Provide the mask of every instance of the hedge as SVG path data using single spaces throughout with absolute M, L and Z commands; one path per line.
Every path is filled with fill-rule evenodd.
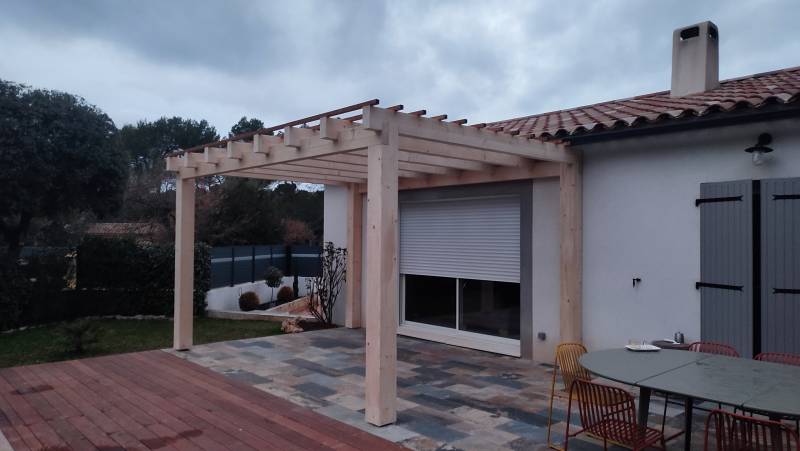
M 76 267 L 77 288 L 68 288 L 65 275 L 69 273 L 70 258 L 62 253 L 28 259 L 28 264 L 17 268 L 25 277 L 8 278 L 0 289 L 0 330 L 22 326 L 67 320 L 88 316 L 127 315 L 172 315 L 174 303 L 174 247 L 170 244 L 141 244 L 129 238 L 110 238 L 88 237 L 77 248 Z M 210 248 L 202 243 L 195 246 L 194 283 L 194 315 L 201 316 L 205 314 L 205 297 L 210 285 Z

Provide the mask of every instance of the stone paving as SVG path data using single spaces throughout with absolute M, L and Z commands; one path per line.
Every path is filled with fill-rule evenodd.
M 547 414 L 552 366 L 520 359 L 398 336 L 398 415 L 396 424 L 378 428 L 364 422 L 364 330 L 334 329 L 195 346 L 191 351 L 174 354 L 340 421 L 416 450 L 546 450 Z M 566 404 L 557 399 L 554 411 L 556 440 L 560 441 L 566 425 Z M 602 450 L 602 443 L 582 435 L 570 443 L 570 450 Z M 682 426 L 683 408 L 670 406 L 667 411 L 668 435 Z M 696 411 L 692 449 L 702 449 L 703 414 Z M 651 403 L 650 426 L 660 425 L 664 398 L 654 397 Z M 682 437 L 668 443 L 668 449 L 682 449 L 684 441 Z M 573 414 L 572 424 L 580 424 Z

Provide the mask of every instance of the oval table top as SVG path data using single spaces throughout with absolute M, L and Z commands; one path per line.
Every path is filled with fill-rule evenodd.
M 623 348 L 590 352 L 580 357 L 580 363 L 590 372 L 604 378 L 627 384 L 714 402 L 780 415 L 800 416 L 800 367 L 746 359 L 685 351 L 663 349 L 656 352 L 633 352 Z

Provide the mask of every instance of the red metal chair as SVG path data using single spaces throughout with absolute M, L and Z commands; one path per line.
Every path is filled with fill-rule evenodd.
M 692 352 L 699 352 L 734 357 L 740 357 L 736 349 L 729 345 L 723 343 L 709 342 L 695 342 L 690 344 L 688 350 Z M 665 399 L 661 425 L 661 430 L 663 434 L 665 430 L 667 408 L 669 403 L 669 394 L 664 393 Z M 670 440 L 679 436 L 686 431 L 681 430 L 667 438 Z M 718 408 L 721 408 L 721 404 L 718 404 Z
M 787 365 L 800 366 L 800 355 L 786 353 L 764 352 L 755 356 L 754 360 L 762 361 Z M 795 422 L 795 429 L 800 431 L 800 418 L 787 416 L 783 419 L 792 420 Z
M 689 345 L 689 351 L 734 357 L 740 357 L 740 356 L 736 349 L 729 345 L 721 343 L 709 342 L 695 342 Z
M 662 449 L 666 450 L 664 435 L 656 429 L 637 424 L 635 405 L 633 396 L 623 389 L 576 378 L 571 385 L 567 415 L 568 419 L 564 445 L 565 451 L 569 449 L 570 429 L 569 419 L 573 400 L 577 401 L 583 430 L 582 431 L 602 439 L 606 450 L 609 441 L 637 451 L 653 446 L 658 446 Z
M 707 417 L 705 431 L 704 450 L 729 451 L 800 451 L 800 441 L 796 432 L 784 424 L 774 421 L 757 419 L 720 410 L 715 410 Z M 709 442 L 709 437 L 712 433 L 715 441 L 713 448 Z
M 769 362 L 783 364 L 796 366 L 800 366 L 800 355 L 785 353 L 763 352 L 754 357 L 755 361 L 756 360 Z

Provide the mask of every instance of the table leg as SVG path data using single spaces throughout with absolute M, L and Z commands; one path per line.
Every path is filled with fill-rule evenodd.
M 684 428 L 684 451 L 691 451 L 692 429 L 692 425 L 693 421 L 692 417 L 693 413 L 693 398 L 687 396 L 685 397 Z
M 640 387 L 639 409 L 638 414 L 638 423 L 640 427 L 648 426 L 649 409 L 651 390 L 650 388 Z

